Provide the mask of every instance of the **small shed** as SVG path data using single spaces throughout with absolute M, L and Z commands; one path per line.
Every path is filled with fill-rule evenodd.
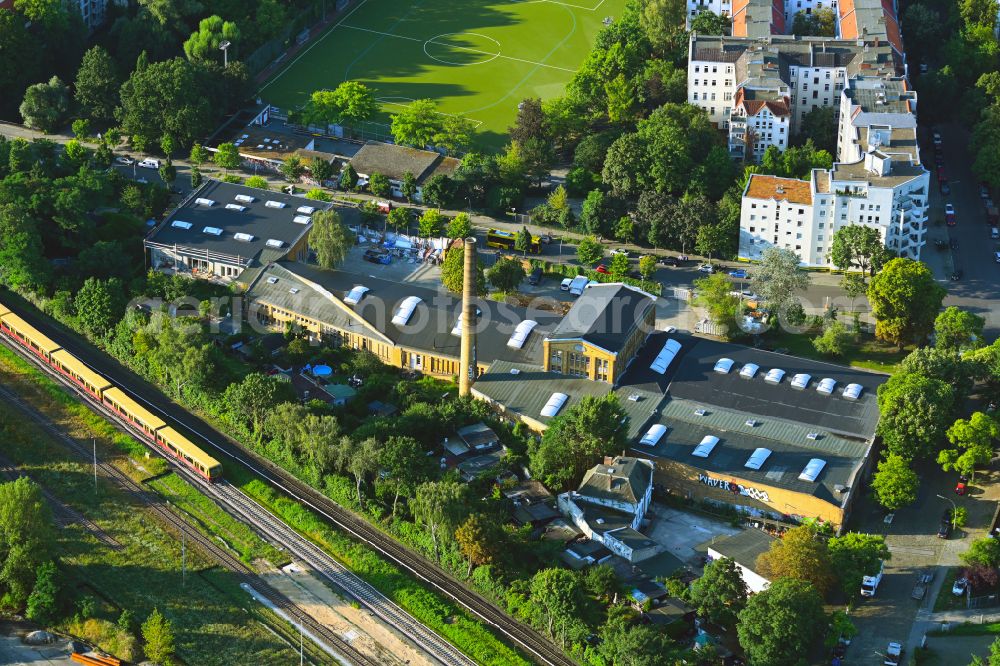
M 347 404 L 350 401 L 357 395 L 357 391 L 352 387 L 342 384 L 331 384 L 323 387 L 325 392 L 333 398 L 331 405 L 340 406 Z

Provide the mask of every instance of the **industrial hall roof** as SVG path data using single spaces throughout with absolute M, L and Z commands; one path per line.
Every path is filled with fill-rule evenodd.
M 247 187 L 209 179 L 197 190 L 189 195 L 146 239 L 147 243 L 173 247 L 183 251 L 207 252 L 256 260 L 263 265 L 281 258 L 311 229 L 311 216 L 314 212 L 330 208 L 329 204 L 281 193 Z M 347 224 L 359 213 L 353 209 L 338 209 Z
M 457 325 L 461 311 L 461 299 L 403 282 L 397 282 L 340 270 L 324 270 L 312 265 L 295 262 L 280 262 L 246 274 L 247 298 L 251 308 L 258 301 L 283 310 L 301 315 L 335 328 L 432 355 L 459 358 L 461 337 Z M 558 317 L 554 312 L 517 307 L 482 298 L 478 303 L 482 313 L 476 325 L 478 362 L 486 363 L 502 360 L 541 365 L 542 341 L 546 331 L 554 328 Z M 516 336 L 519 324 L 525 333 L 523 337 Z M 536 322 L 534 326 L 521 324 L 526 321 Z
M 753 571 L 759 555 L 769 550 L 776 538 L 761 530 L 755 529 L 748 529 L 736 534 L 718 539 L 712 542 L 709 547 L 722 556 L 731 559 L 749 569 Z
M 618 352 L 637 328 L 643 325 L 645 313 L 656 304 L 654 298 L 641 290 L 622 284 L 603 284 L 592 286 L 584 290 L 552 333 L 547 336 L 549 340 L 583 340 L 609 352 Z

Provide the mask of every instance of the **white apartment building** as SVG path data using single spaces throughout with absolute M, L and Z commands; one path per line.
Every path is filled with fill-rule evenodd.
M 739 257 L 745 260 L 758 260 L 765 249 L 775 247 L 793 250 L 799 257 L 802 265 L 810 267 L 830 267 L 829 255 L 833 234 L 844 225 L 859 224 L 878 229 L 887 247 L 905 258 L 918 259 L 925 242 L 929 173 L 906 151 L 895 153 L 890 145 L 866 147 L 863 160 L 851 163 L 836 163 L 831 170 L 814 170 L 809 180 L 788 179 L 756 174 L 749 179 L 742 201 Z
M 734 107 L 729 122 L 729 137 L 728 144 L 730 155 L 750 163 L 759 163 L 768 147 L 773 145 L 784 151 L 788 147 L 790 111 L 788 96 L 774 99 L 775 94 L 755 95 L 758 91 L 748 88 L 741 88 L 737 93 Z
M 867 44 L 851 40 L 775 35 L 755 40 L 737 37 L 702 36 L 692 33 L 689 45 L 688 88 L 688 102 L 705 110 L 711 120 L 721 129 L 728 130 L 737 92 L 742 87 L 761 87 L 761 79 L 767 79 L 767 86 L 786 91 L 790 102 L 789 133 L 794 136 L 806 114 L 816 108 L 829 107 L 840 108 L 840 95 L 851 78 L 862 75 L 869 77 L 896 77 L 902 70 L 902 61 L 889 42 Z
M 730 16 L 732 13 L 732 0 L 687 0 L 687 7 L 686 27 L 690 29 L 691 21 L 700 13 L 704 11 L 710 11 L 717 15 L 724 16 Z
M 67 6 L 70 8 L 78 8 L 82 18 L 89 31 L 92 32 L 102 25 L 103 25 L 106 19 L 108 0 L 67 0 Z
M 906 79 L 899 77 L 876 77 L 862 76 L 851 79 L 840 97 L 840 111 L 838 116 L 837 157 L 842 162 L 853 162 L 861 159 L 869 144 L 881 145 L 886 144 L 895 136 L 892 142 L 894 148 L 902 149 L 907 136 L 913 135 L 907 150 L 913 160 L 919 161 L 918 148 L 916 143 L 917 111 L 917 92 L 909 89 Z

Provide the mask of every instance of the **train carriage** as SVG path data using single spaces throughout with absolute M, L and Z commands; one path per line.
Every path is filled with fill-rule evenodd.
M 151 441 L 155 441 L 155 432 L 167 423 L 144 408 L 117 387 L 112 387 L 103 391 L 103 402 L 109 406 L 135 426 Z
M 62 347 L 43 335 L 17 315 L 11 312 L 0 315 L 0 327 L 3 331 L 48 363 L 52 363 L 51 354 Z
M 158 430 L 156 434 L 156 442 L 174 457 L 180 460 L 199 474 L 210 481 L 218 480 L 222 475 L 222 468 L 221 464 L 202 450 L 181 434 L 171 427 L 167 426 Z
M 0 318 L 4 315 L 9 314 L 11 311 L 6 306 L 1 303 L 0 304 Z
M 53 366 L 77 384 L 99 399 L 102 398 L 103 391 L 112 387 L 111 383 L 100 374 L 90 369 L 66 350 L 60 349 L 51 355 Z

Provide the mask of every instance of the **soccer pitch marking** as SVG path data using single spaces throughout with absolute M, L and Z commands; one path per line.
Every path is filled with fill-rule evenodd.
M 280 72 L 274 76 L 261 87 L 257 92 L 258 97 L 263 90 L 264 90 L 279 79 L 316 46 L 324 40 L 346 21 L 356 11 L 366 4 L 367 0 L 361 0 L 353 9 L 346 14 L 334 25 L 310 45 Z
M 558 5 L 575 8 L 585 11 L 596 11 L 603 5 L 606 0 L 600 0 L 596 5 L 592 6 L 579 5 L 558 0 L 515 0 L 514 4 L 526 4 L 545 3 Z
M 476 33 L 467 32 L 459 33 L 448 33 L 435 36 L 427 40 L 345 24 L 341 24 L 336 27 L 356 30 L 393 38 L 422 43 L 426 55 L 433 60 L 455 66 L 470 66 L 487 63 L 497 58 L 520 62 L 538 67 L 543 67 L 575 74 L 576 70 L 557 66 L 541 62 L 514 57 L 464 46 L 435 41 L 441 37 L 466 34 L 480 36 L 493 41 L 500 45 L 495 39 Z M 492 56 L 489 60 L 472 63 L 452 63 L 430 55 L 427 51 L 427 44 L 434 44 L 469 52 Z

